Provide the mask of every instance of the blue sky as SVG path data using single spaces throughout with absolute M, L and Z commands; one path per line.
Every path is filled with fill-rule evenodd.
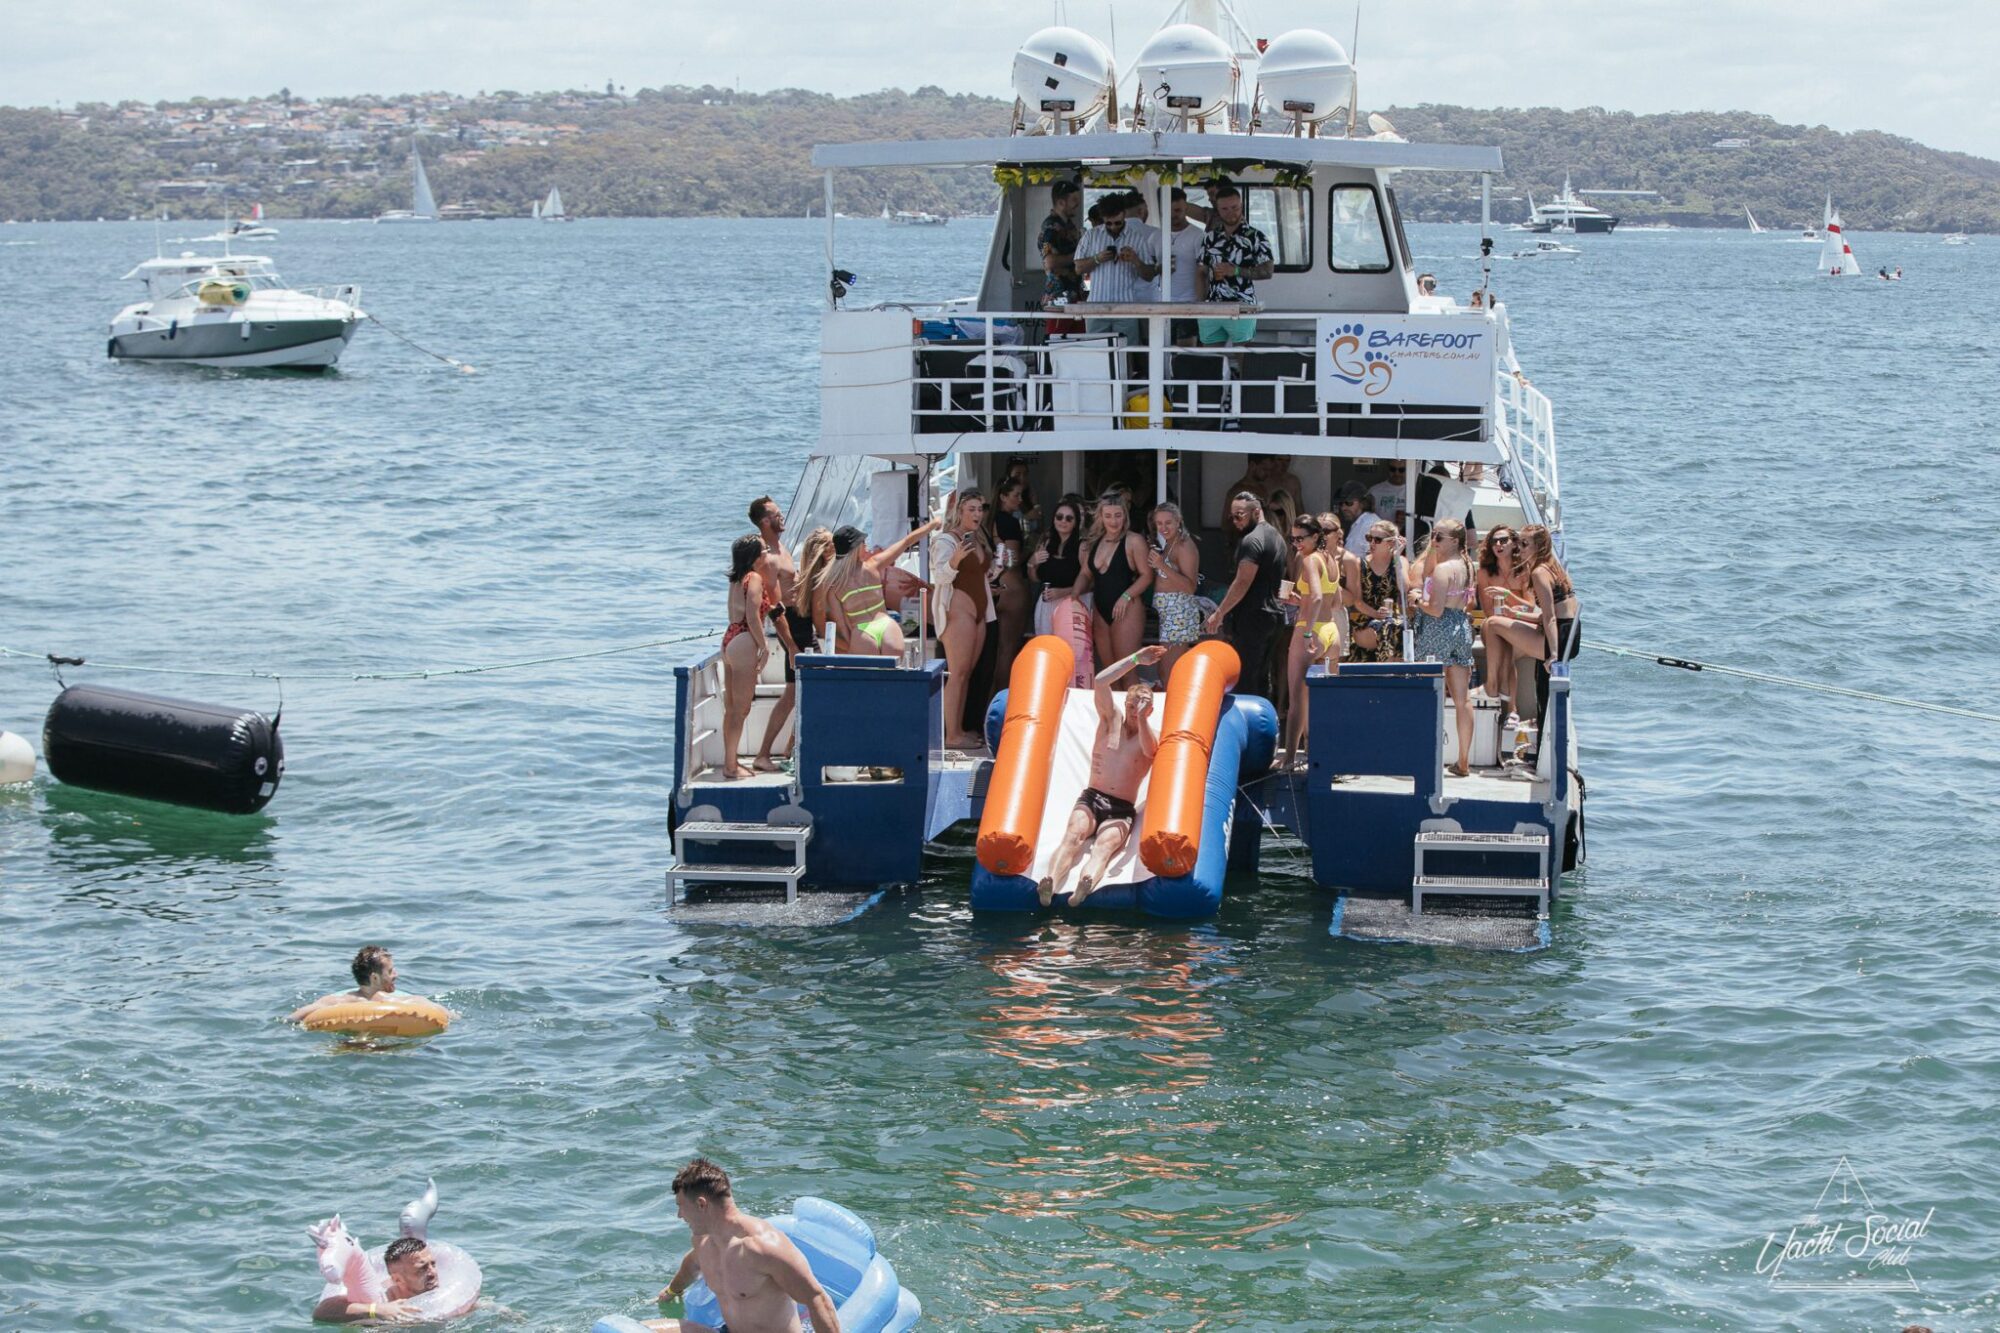
M 740 82 L 747 91 L 794 85 L 841 93 L 933 83 L 954 91 L 1005 94 L 1012 49 L 1061 5 L 1071 23 L 1108 39 L 1127 63 L 1170 7 L 1170 0 L 738 0 L 342 0 L 336 4 L 225 0 L 72 0 L 63 4 L 0 0 L 0 101 L 13 104 L 253 94 L 288 86 L 298 95 L 479 89 Z M 1988 93 L 1991 53 L 2000 47 L 2000 3 L 1978 0 L 1365 0 L 1360 47 L 1363 107 L 1426 101 L 1486 106 L 1593 105 L 1634 111 L 1747 110 L 1843 130 L 1880 128 L 1938 146 L 2000 158 L 2000 101 Z M 1262 35 L 1319 25 L 1348 40 L 1354 0 L 1243 0 L 1238 11 Z

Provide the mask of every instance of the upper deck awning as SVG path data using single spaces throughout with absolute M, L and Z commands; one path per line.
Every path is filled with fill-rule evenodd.
M 1199 134 L 1155 131 L 876 142 L 817 146 L 811 161 L 818 168 L 942 168 L 975 166 L 1081 163 L 1103 161 L 1125 164 L 1153 161 L 1178 164 L 1192 160 L 1247 161 L 1298 166 L 1328 166 L 1372 169 L 1499 173 L 1503 169 L 1501 151 L 1497 147 L 1411 143 L 1377 139 L 1297 138 L 1288 135 Z

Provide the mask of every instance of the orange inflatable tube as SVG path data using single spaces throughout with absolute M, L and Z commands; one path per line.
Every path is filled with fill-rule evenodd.
M 1143 819 L 1140 856 L 1146 867 L 1162 878 L 1177 878 L 1193 872 L 1199 850 L 1209 763 L 1225 697 L 1237 682 L 1241 667 L 1239 656 L 1227 643 L 1214 639 L 1194 646 L 1174 667 L 1161 716 L 1161 739 L 1151 773 Z
M 423 997 L 386 993 L 371 999 L 351 999 L 316 1009 L 300 1022 L 309 1031 L 371 1036 L 417 1037 L 436 1035 L 447 1029 L 452 1017 L 443 1006 Z
M 1047 798 L 1048 783 L 1074 663 L 1074 653 L 1066 641 L 1052 634 L 1034 637 L 1017 655 L 1010 672 L 1008 701 L 977 839 L 977 860 L 987 871 L 997 875 L 1027 875 L 1032 868 Z

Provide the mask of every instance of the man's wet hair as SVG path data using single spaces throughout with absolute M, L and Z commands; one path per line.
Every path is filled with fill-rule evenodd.
M 674 1178 L 672 1187 L 675 1195 L 690 1195 L 717 1201 L 729 1198 L 732 1192 L 728 1176 L 722 1168 L 705 1158 L 696 1158 L 679 1170 Z
M 774 505 L 773 497 L 766 495 L 753 500 L 749 506 L 748 517 L 753 526 L 761 527 L 763 522 L 769 511 Z
M 1249 505 L 1256 512 L 1261 514 L 1265 507 L 1262 498 L 1252 492 L 1246 491 L 1238 493 L 1231 498 L 1231 504 L 1242 503 Z
M 351 971 L 357 986 L 366 986 L 371 978 L 386 970 L 390 962 L 391 956 L 388 950 L 380 946 L 369 945 L 360 949 L 352 960 Z
M 423 1238 L 411 1236 L 401 1236 L 389 1244 L 384 1253 L 384 1264 L 393 1263 L 426 1249 L 428 1244 Z

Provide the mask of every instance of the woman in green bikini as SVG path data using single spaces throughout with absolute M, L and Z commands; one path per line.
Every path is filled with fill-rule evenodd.
M 857 527 L 843 526 L 833 534 L 835 564 L 826 581 L 826 609 L 836 629 L 837 652 L 850 654 L 900 657 L 905 645 L 899 620 L 889 612 L 883 586 L 891 578 L 895 562 L 941 524 L 934 518 L 884 549 L 874 550 L 868 546 L 865 533 Z

